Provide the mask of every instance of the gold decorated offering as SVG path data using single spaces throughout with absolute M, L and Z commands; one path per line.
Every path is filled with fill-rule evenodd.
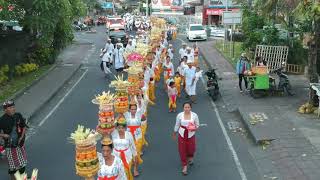
M 100 138 L 99 134 L 95 133 L 90 129 L 86 128 L 85 130 L 84 126 L 78 125 L 77 130 L 73 133 L 70 135 L 70 139 L 74 142 L 76 146 L 75 151 L 76 151 L 75 160 L 75 164 L 76 174 L 82 177 L 86 178 L 90 178 L 95 176 L 99 170 L 100 168 L 98 157 L 97 158 L 96 141 Z

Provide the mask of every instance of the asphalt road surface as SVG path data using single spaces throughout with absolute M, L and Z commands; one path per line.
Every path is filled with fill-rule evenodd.
M 177 146 L 177 142 L 172 140 L 171 136 L 175 122 L 176 113 L 169 113 L 167 105 L 168 101 L 162 85 L 163 80 L 162 78 L 158 85 L 156 94 L 157 96 L 156 105 L 149 108 L 147 138 L 149 145 L 145 150 L 143 158 L 144 162 L 140 168 L 140 176 L 135 179 L 148 180 L 161 180 L 165 179 L 169 180 L 192 179 L 215 180 L 244 180 L 248 179 L 257 180 L 258 176 L 254 164 L 241 140 L 233 135 L 230 136 L 228 131 L 220 127 L 226 127 L 221 121 L 224 117 L 219 120 L 217 114 L 211 101 L 207 94 L 201 81 L 198 82 L 197 90 L 198 98 L 198 103 L 194 105 L 192 110 L 199 115 L 200 123 L 204 124 L 197 133 L 197 149 L 194 166 L 189 169 L 189 176 L 182 176 L 180 163 Z M 99 55 L 99 49 L 103 47 L 106 39 L 104 27 L 100 27 L 97 34 L 76 33 L 76 37 L 84 41 L 93 42 L 97 48 L 94 54 L 84 66 L 82 70 L 77 73 L 70 83 L 49 103 L 43 108 L 42 112 L 32 119 L 32 131 L 26 144 L 29 164 L 28 167 L 29 174 L 33 168 L 39 168 L 39 180 L 74 180 L 82 178 L 75 175 L 74 161 L 75 157 L 75 146 L 68 141 L 69 134 L 74 131 L 78 124 L 91 128 L 95 128 L 98 121 L 97 115 L 98 111 L 98 107 L 91 103 L 91 99 L 97 94 L 105 90 L 109 90 L 108 85 L 110 81 L 105 78 L 99 67 L 100 60 Z M 7 166 L 3 161 L 0 165 L 0 179 L 6 179 Z M 178 50 L 181 45 L 181 40 L 176 40 L 173 44 L 176 49 L 175 57 L 178 57 Z M 178 113 L 182 110 L 181 106 L 186 99 L 183 98 L 178 100 Z M 177 60 L 173 63 L 177 66 Z

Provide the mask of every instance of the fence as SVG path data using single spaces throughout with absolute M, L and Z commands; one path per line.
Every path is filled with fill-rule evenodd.
M 282 65 L 282 63 L 287 63 L 288 53 L 289 48 L 286 46 L 271 46 L 261 45 L 257 45 L 256 47 L 255 58 L 256 60 L 256 57 L 260 57 L 267 62 L 268 68 L 272 71 L 281 67 Z
M 304 66 L 300 65 L 291 64 L 287 64 L 286 68 L 286 72 L 294 74 L 303 74 L 304 72 Z

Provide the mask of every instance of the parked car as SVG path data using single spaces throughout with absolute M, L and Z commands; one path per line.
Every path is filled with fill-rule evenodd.
M 108 35 L 111 40 L 112 44 L 114 44 L 114 46 L 117 42 L 118 44 L 118 39 L 121 39 L 121 42 L 124 46 L 125 47 L 128 43 L 129 36 L 125 30 L 124 28 L 112 28 L 107 31 Z
M 194 40 L 207 40 L 207 33 L 204 27 L 202 26 L 204 25 L 198 24 L 189 24 L 188 30 L 187 33 L 187 38 L 189 41 Z
M 210 28 L 211 30 L 211 34 L 210 35 L 214 37 L 225 37 L 225 29 L 222 27 L 216 26 L 212 26 Z
M 125 29 L 125 23 L 123 19 L 118 17 L 114 17 L 112 18 L 108 18 L 106 27 L 108 28 L 106 29 L 115 29 L 113 28 Z

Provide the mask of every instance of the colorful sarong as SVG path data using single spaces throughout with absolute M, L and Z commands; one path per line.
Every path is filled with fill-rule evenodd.
M 169 109 L 176 109 L 176 95 L 172 95 L 169 99 L 169 105 L 168 103 Z
M 22 147 L 10 148 L 6 148 L 6 154 L 8 162 L 10 172 L 11 171 L 12 171 L 20 169 L 26 166 L 27 164 L 27 159 L 25 149 L 23 145 Z

